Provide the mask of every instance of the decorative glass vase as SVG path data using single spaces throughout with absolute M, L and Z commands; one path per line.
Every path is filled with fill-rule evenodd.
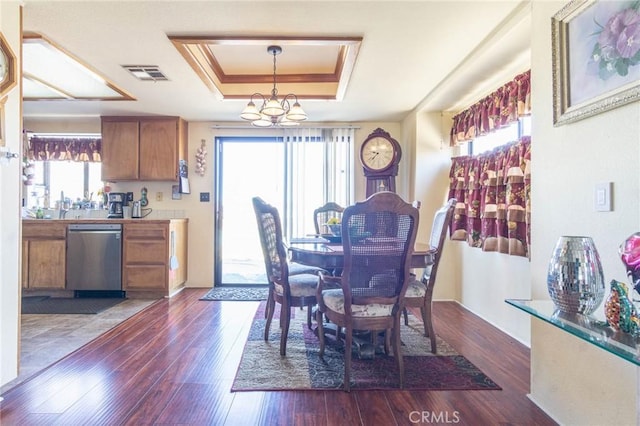
M 337 236 L 341 236 L 342 225 L 340 224 L 329 224 L 327 225 L 332 235 Z
M 631 286 L 636 292 L 640 294 L 640 233 L 636 232 L 629 236 L 621 245 L 619 249 L 619 254 L 623 263 L 625 266 L 627 275 L 630 281 Z
M 558 239 L 548 266 L 547 285 L 549 294 L 556 307 L 561 311 L 568 313 L 576 313 L 588 315 L 594 312 L 601 304 L 604 298 L 605 290 L 604 276 L 599 255 L 593 241 L 590 237 L 578 236 L 562 236 Z

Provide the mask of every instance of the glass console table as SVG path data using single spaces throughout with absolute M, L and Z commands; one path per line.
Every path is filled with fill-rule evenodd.
M 640 367 L 640 337 L 618 331 L 607 325 L 603 313 L 600 309 L 595 315 L 586 316 L 579 314 L 568 314 L 557 310 L 555 306 L 551 300 L 525 300 L 507 299 L 505 302 L 513 306 L 596 346 L 620 357 Z

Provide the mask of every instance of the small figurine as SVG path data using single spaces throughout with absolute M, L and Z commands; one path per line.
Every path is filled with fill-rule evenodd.
M 625 283 L 614 280 L 612 280 L 610 285 L 611 287 L 611 292 L 605 303 L 605 316 L 609 325 L 616 330 L 620 330 L 626 333 L 636 334 L 640 332 L 640 318 L 634 305 L 629 298 L 627 286 Z

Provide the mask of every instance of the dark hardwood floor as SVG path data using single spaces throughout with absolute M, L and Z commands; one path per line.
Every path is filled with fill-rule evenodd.
M 529 390 L 529 349 L 453 302 L 435 302 L 436 332 L 503 388 L 499 391 L 351 391 L 244 392 L 230 393 L 230 389 L 258 302 L 208 302 L 198 300 L 207 290 L 187 289 L 174 297 L 154 304 L 2 395 L 4 401 L 0 403 L 0 425 L 150 424 L 159 425 L 384 425 L 437 424 L 480 425 L 551 425 L 555 423 L 525 396 Z

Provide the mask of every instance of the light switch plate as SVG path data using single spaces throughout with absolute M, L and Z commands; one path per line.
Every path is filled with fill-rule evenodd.
M 613 182 L 604 182 L 602 183 L 597 183 L 595 186 L 594 200 L 595 206 L 595 211 L 605 212 L 612 211 L 612 194 Z

